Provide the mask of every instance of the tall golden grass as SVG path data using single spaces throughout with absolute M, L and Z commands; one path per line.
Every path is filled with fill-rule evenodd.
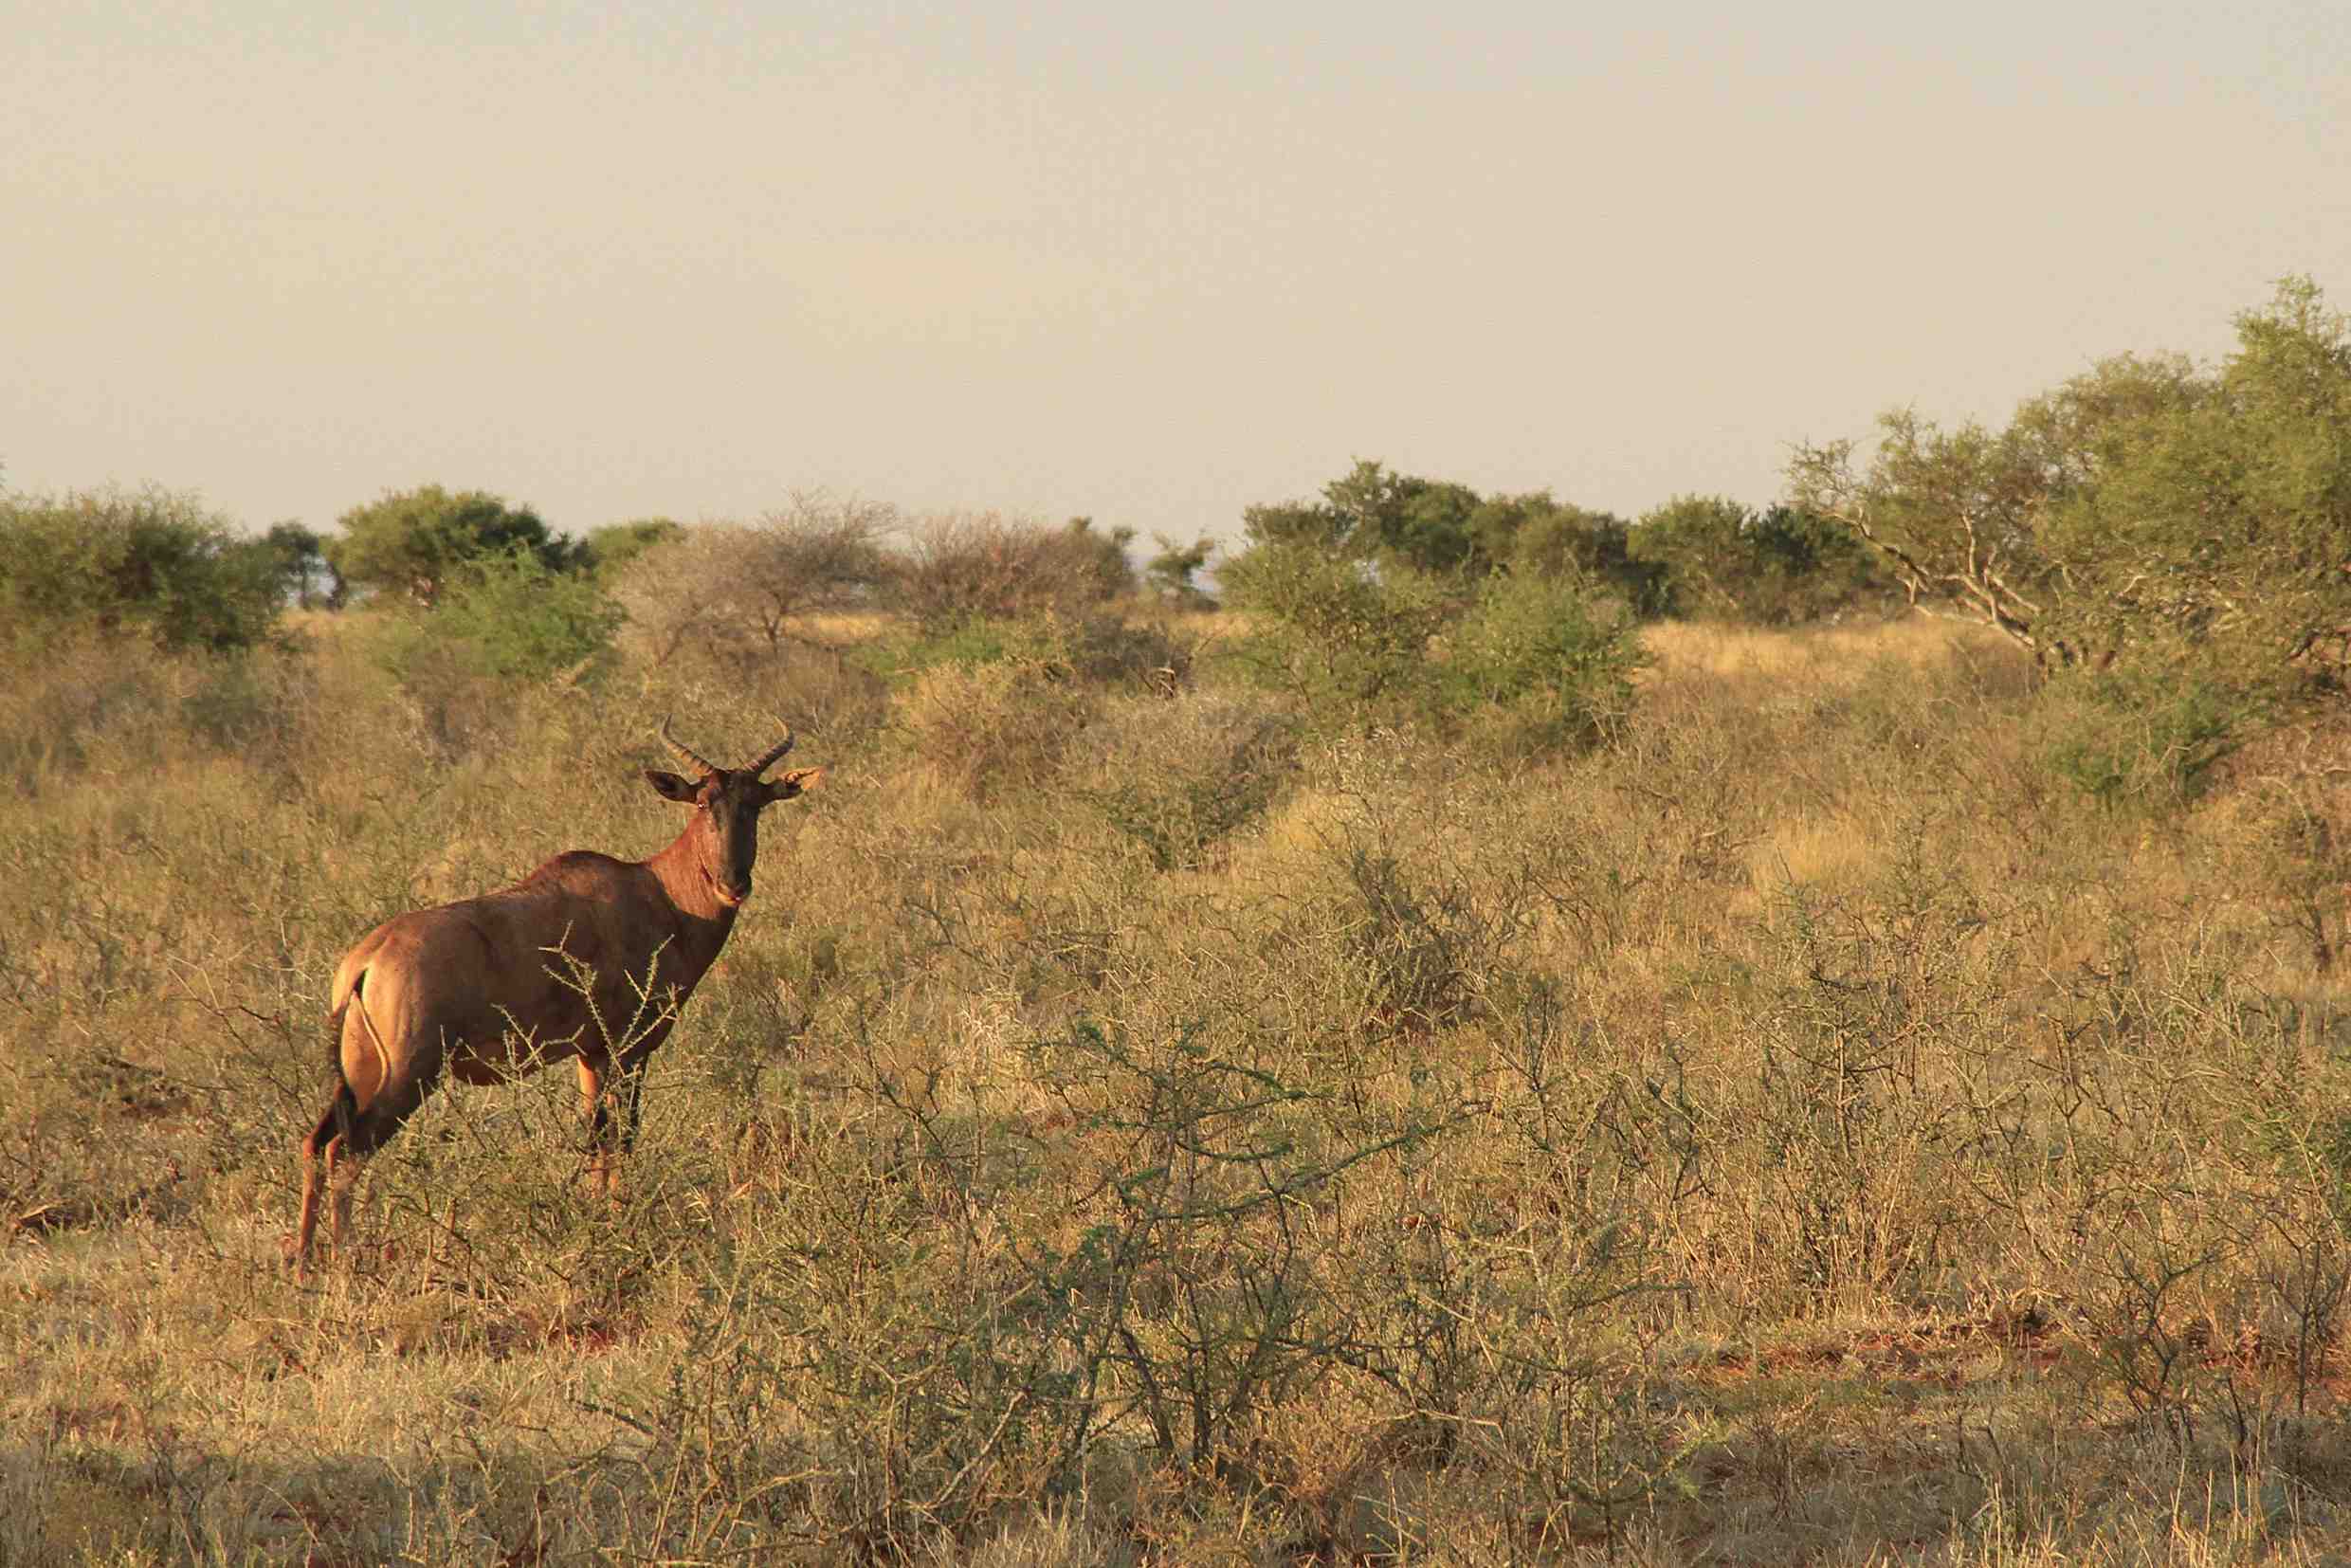
M 17 664 L 0 694 L 0 1562 L 1522 1561 L 2321 1562 L 2351 1552 L 2342 1327 L 2351 1271 L 2351 1072 L 2341 963 L 2343 737 L 2309 727 L 2251 748 L 2191 807 L 2099 806 L 2047 765 L 2056 710 L 2009 649 L 1939 622 L 1790 633 L 1661 627 L 1631 719 L 1601 750 L 1538 765 L 1410 733 L 1298 731 L 1262 696 L 1200 671 L 1183 687 L 1015 665 L 864 689 L 817 653 L 746 668 L 622 665 L 597 684 L 391 684 L 368 658 L 362 619 L 313 618 L 299 653 L 234 665 L 69 646 Z M 589 1202 L 572 1089 L 551 1079 L 441 1094 L 370 1170 L 355 1243 L 306 1285 L 282 1267 L 301 1133 L 325 1095 L 324 982 L 342 948 L 389 913 L 508 882 L 563 848 L 650 853 L 678 825 L 637 778 L 665 712 L 722 761 L 792 717 L 829 787 L 769 833 L 753 904 L 653 1071 L 623 1206 Z

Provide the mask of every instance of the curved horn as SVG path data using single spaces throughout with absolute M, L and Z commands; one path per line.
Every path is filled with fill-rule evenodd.
M 756 778 L 792 749 L 795 738 L 789 724 L 778 719 L 778 722 L 783 724 L 783 737 L 778 742 L 756 761 L 748 765 L 745 771 Z
M 720 773 L 718 768 L 674 738 L 670 732 L 668 716 L 665 715 L 658 731 L 659 737 L 666 746 L 682 759 L 706 776 Z

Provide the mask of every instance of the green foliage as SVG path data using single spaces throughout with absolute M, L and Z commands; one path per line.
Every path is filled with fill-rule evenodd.
M 283 593 L 291 595 L 301 609 L 340 609 L 345 595 L 345 584 L 328 559 L 324 537 L 300 523 L 288 520 L 270 526 L 264 538 Z
M 1520 575 L 1581 576 L 1618 593 L 1629 605 L 1646 611 L 1655 593 L 1658 568 L 1629 552 L 1629 531 L 1622 520 L 1558 501 L 1546 491 L 1482 497 L 1466 485 L 1396 473 L 1366 460 L 1324 487 L 1321 501 L 1249 506 L 1244 513 L 1244 532 L 1252 546 L 1299 546 L 1370 563 L 1382 574 L 1401 571 L 1470 579 L 1506 571 Z
M 2288 280 L 2267 307 L 2238 317 L 2236 351 L 2214 372 L 2137 403 L 2101 430 L 2092 474 L 2050 508 L 2045 545 L 2068 585 L 2052 618 L 2077 647 L 2123 650 L 2133 663 L 2210 660 L 2239 681 L 2281 681 L 2299 669 L 2335 678 L 2351 655 L 2351 319 L 2328 309 L 2306 280 Z
M 1160 550 L 1144 564 L 1142 577 L 1150 591 L 1174 608 L 1184 610 L 1212 610 L 1217 601 L 1198 584 L 1198 574 L 1205 569 L 1214 547 L 1212 540 L 1204 536 L 1188 545 L 1179 545 L 1166 536 L 1154 536 Z
M 2214 768 L 2234 751 L 2267 713 L 2262 699 L 2210 670 L 2154 673 L 2126 666 L 2103 671 L 2075 673 L 2050 688 L 2036 718 L 2048 763 L 2057 774 L 2104 805 L 2173 806 L 2198 796 L 2209 782 Z
M 483 491 L 451 492 L 435 483 L 410 490 L 388 493 L 377 501 L 346 512 L 339 520 L 342 535 L 327 544 L 328 560 L 346 582 L 380 593 L 410 595 L 428 608 L 436 602 L 453 578 L 477 562 L 523 549 L 552 571 L 571 564 L 571 548 L 527 507 L 510 507 L 501 498 Z
M 1644 613 L 1658 600 L 1665 569 L 1633 554 L 1622 520 L 1557 501 L 1547 491 L 1483 498 L 1467 486 L 1394 473 L 1376 462 L 1359 462 L 1316 502 L 1249 507 L 1243 521 L 1249 545 L 1219 573 L 1232 605 L 1257 616 L 1259 628 L 1237 650 L 1241 663 L 1299 696 L 1327 722 L 1357 723 L 1417 717 L 1449 727 L 1467 722 L 1510 749 L 1544 749 L 1596 735 L 1630 698 L 1625 674 L 1637 661 L 1627 618 L 1601 605 L 1607 596 Z
M 1541 750 L 1587 742 L 1604 735 L 1630 710 L 1632 699 L 1631 676 L 1645 661 L 1631 615 L 1573 579 L 1507 575 L 1490 579 L 1447 633 L 1448 647 L 1436 684 L 1439 702 L 1454 720 L 1489 723 L 1501 717 L 1519 749 Z
M 1861 538 L 1841 521 L 1783 505 L 1759 514 L 1722 497 L 1679 497 L 1644 517 L 1631 537 L 1630 554 L 1656 570 L 1655 607 L 1660 612 L 1685 617 L 1713 616 L 1765 625 L 1793 625 L 1834 613 L 1890 587 L 1878 575 L 1872 553 Z
M 162 647 L 225 650 L 253 647 L 271 638 L 280 610 L 279 564 L 270 545 L 234 536 L 228 523 L 191 496 L 152 488 L 0 498 L 0 620 L 22 641 L 48 641 L 76 627 L 143 638 Z
M 1083 579 L 1087 582 L 1095 603 L 1108 603 L 1133 593 L 1137 578 L 1129 550 L 1136 536 L 1134 528 L 1122 525 L 1097 531 L 1092 518 L 1081 516 L 1068 519 L 1061 535 L 1066 547 L 1084 562 Z
M 1496 495 L 1481 502 L 1468 521 L 1476 547 L 1473 561 L 1484 569 L 1508 572 L 1519 576 L 1578 577 L 1612 591 L 1641 614 L 1654 613 L 1660 594 L 1661 569 L 1632 550 L 1629 526 L 1615 516 L 1558 501 L 1545 490 L 1515 496 Z
M 1510 574 L 1450 579 L 1391 563 L 1380 568 L 1299 539 L 1258 543 L 1230 563 L 1224 574 L 1231 602 L 1262 622 L 1237 654 L 1247 667 L 1297 697 L 1324 723 L 1342 727 L 1423 719 L 1448 728 L 1468 723 L 1492 732 L 1515 750 L 1579 743 L 1600 735 L 1631 703 L 1630 673 L 1642 662 L 1631 616 L 1583 578 Z
M 1905 408 L 1881 416 L 1878 447 L 1866 471 L 1855 471 L 1850 441 L 1799 448 L 1791 465 L 1790 501 L 1800 509 L 1846 522 L 1879 551 L 1913 603 L 1953 604 L 1989 623 L 2044 658 L 2051 651 L 2050 633 L 2039 623 L 2045 603 L 2057 589 L 2054 568 L 2042 549 L 2038 529 L 2056 472 L 2043 452 L 2014 430 L 2003 434 L 1971 423 L 1946 432 Z
M 394 673 L 410 679 L 428 665 L 451 663 L 474 674 L 502 680 L 540 680 L 591 666 L 611 651 L 612 635 L 626 617 L 593 577 L 552 570 L 537 553 L 519 547 L 507 554 L 476 561 L 469 572 L 456 579 L 430 611 L 403 617 L 386 635 L 380 655 Z
M 2238 317 L 2236 352 L 2210 372 L 2176 356 L 2112 358 L 2024 406 L 2004 430 L 1969 423 L 1945 431 L 1905 409 L 1883 416 L 1879 447 L 1866 468 L 1855 467 L 1851 442 L 1800 447 L 1790 468 L 1795 503 L 1847 522 L 1875 548 L 1914 601 L 1943 600 L 1997 627 L 2049 665 L 2209 665 L 2234 685 L 2304 684 L 2313 674 L 2338 685 L 2351 645 L 2351 329 L 2307 279 L 2287 279 L 2268 306 Z
M 1403 568 L 1380 570 L 1301 538 L 1260 541 L 1229 563 L 1222 574 L 1230 603 L 1265 623 L 1242 651 L 1246 662 L 1329 720 L 1351 723 L 1416 704 L 1429 672 L 1429 643 L 1450 610 L 1446 587 L 1433 577 Z
M 1359 559 L 1428 572 L 1448 571 L 1467 564 L 1473 547 L 1467 524 L 1479 498 L 1464 486 L 1395 473 L 1375 461 L 1359 461 L 1349 473 L 1326 484 L 1320 501 L 1249 506 L 1244 512 L 1244 532 L 1253 543 L 1335 550 Z
M 1468 523 L 1480 501 L 1475 492 L 1463 485 L 1394 473 L 1376 462 L 1358 462 L 1353 470 L 1324 487 L 1325 503 L 1337 522 L 1340 536 L 1360 554 L 1388 565 L 1401 565 L 1424 572 L 1447 572 L 1468 564 L 1474 546 Z
M 1397 692 L 1421 661 L 1429 638 L 1470 603 L 1487 581 L 1569 581 L 1612 593 L 1643 614 L 1655 609 L 1666 569 L 1631 553 L 1626 522 L 1534 491 L 1519 496 L 1481 496 L 1468 486 L 1392 472 L 1378 464 L 1359 464 L 1323 488 L 1322 501 L 1246 507 L 1240 520 L 1249 545 L 1219 573 L 1236 607 L 1255 609 L 1283 629 L 1258 653 L 1295 684 L 1358 700 Z
M 582 568 L 611 584 L 632 560 L 652 547 L 683 538 L 684 526 L 669 519 L 658 517 L 602 525 L 591 530 L 576 549 L 578 560 Z

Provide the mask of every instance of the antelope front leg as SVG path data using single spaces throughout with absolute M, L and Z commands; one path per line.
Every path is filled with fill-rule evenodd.
M 644 1058 L 640 1056 L 614 1064 L 610 1070 L 608 1103 L 615 1107 L 611 1116 L 614 1149 L 606 1192 L 616 1207 L 621 1199 L 621 1167 L 632 1152 L 640 1123 L 640 1105 L 644 1078 Z
M 618 1132 L 604 1091 L 607 1074 L 607 1066 L 583 1055 L 577 1059 L 577 1071 L 591 1151 L 590 1172 L 592 1186 L 609 1199 L 616 1199 L 614 1184 Z

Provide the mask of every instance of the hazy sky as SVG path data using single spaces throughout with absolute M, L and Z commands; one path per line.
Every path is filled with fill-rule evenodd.
M 2351 309 L 2351 4 L 2344 0 L 1980 0 L 1970 6 L 1812 0 L 1549 4 L 538 4 L 0 0 L 0 465 L 19 491 L 159 482 L 257 527 L 288 517 L 319 526 L 387 490 L 430 482 L 497 491 L 571 532 L 638 516 L 751 516 L 807 486 L 927 509 L 991 508 L 1230 537 L 1246 503 L 1307 496 L 1359 456 L 1487 490 L 1538 488 L 1630 516 L 1693 490 L 1768 501 L 1791 440 L 1862 433 L 1886 405 L 1994 418 L 2097 356 L 2132 348 L 2224 352 L 2231 316 L 2302 271 Z

